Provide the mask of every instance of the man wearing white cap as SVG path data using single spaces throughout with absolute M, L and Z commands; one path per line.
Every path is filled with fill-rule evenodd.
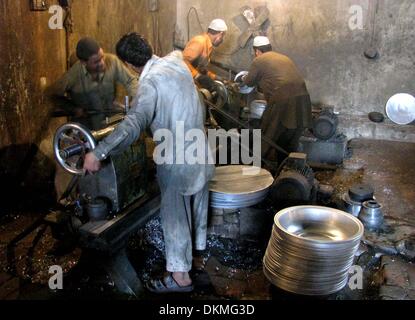
M 215 81 L 219 78 L 213 73 L 207 70 L 214 47 L 218 47 L 223 42 L 224 36 L 228 29 L 228 28 L 224 20 L 220 19 L 215 19 L 210 23 L 207 33 L 197 36 L 191 39 L 186 46 L 183 52 L 184 59 L 190 70 L 195 81 L 199 86 L 207 89 L 213 91 L 215 87 L 214 79 Z
M 256 57 L 252 64 L 248 74 L 243 80 L 244 84 L 251 87 L 256 86 L 262 91 L 268 104 L 268 107 L 262 118 L 261 125 L 262 135 L 271 139 L 277 144 L 288 152 L 293 152 L 297 151 L 299 140 L 305 129 L 312 127 L 312 110 L 310 97 L 304 80 L 293 61 L 288 57 L 279 53 L 272 51 L 272 46 L 268 38 L 263 36 L 259 36 L 254 39 L 253 45 Z M 262 157 L 272 161 L 276 160 L 282 162 L 284 155 L 280 154 L 275 154 L 276 150 L 272 149 L 270 145 L 263 142 L 262 149 Z

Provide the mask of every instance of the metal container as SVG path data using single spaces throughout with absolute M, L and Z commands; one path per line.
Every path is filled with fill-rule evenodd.
M 382 210 L 383 207 L 378 202 L 374 200 L 370 200 L 363 203 L 363 207 L 359 216 L 360 221 L 361 220 L 365 227 L 371 230 L 376 230 L 380 228 L 383 224 L 384 222 L 384 216 Z
M 362 202 L 355 201 L 351 199 L 349 193 L 345 193 L 342 198 L 343 202 L 346 212 L 350 213 L 351 214 L 357 218 L 359 215 L 361 211 L 362 207 Z
M 386 107 L 386 113 L 389 118 L 395 123 L 401 125 L 407 125 L 415 122 L 415 97 L 409 94 L 401 93 L 395 95 L 388 100 Z
M 348 193 L 351 200 L 357 202 L 362 202 L 360 203 L 374 199 L 374 193 L 375 191 L 373 187 L 369 185 L 365 184 L 356 184 L 349 189 Z
M 254 87 L 249 87 L 246 85 L 242 85 L 240 88 L 239 92 L 242 94 L 249 94 L 256 88 Z M 246 76 L 250 72 L 246 71 L 241 71 L 243 72 L 238 73 L 235 78 L 234 81 L 238 83 L 239 82 L 241 82 L 242 77 Z
M 253 119 L 261 120 L 265 111 L 266 111 L 267 107 L 267 102 L 264 100 L 253 100 L 250 106 L 250 118 Z
M 231 209 L 240 209 L 250 207 L 259 203 L 265 199 L 268 193 L 270 188 L 274 182 L 273 176 L 267 171 L 263 169 L 250 166 L 233 165 L 235 166 L 226 166 L 217 168 L 215 177 L 210 181 L 210 204 L 212 208 Z
M 275 286 L 292 293 L 305 295 L 322 296 L 333 294 L 343 289 L 347 285 L 349 271 L 354 262 L 354 257 L 359 247 L 364 231 L 364 227 L 360 221 L 351 215 L 342 211 L 330 208 L 313 206 L 300 206 L 284 209 L 276 215 L 274 229 L 263 262 L 265 275 Z
M 87 210 L 90 221 L 100 221 L 105 220 L 108 214 L 108 208 L 107 203 L 103 200 L 101 199 L 97 199 L 90 202 L 87 207 Z

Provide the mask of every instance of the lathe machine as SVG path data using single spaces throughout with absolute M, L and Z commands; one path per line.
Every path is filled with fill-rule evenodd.
M 83 169 L 84 156 L 95 148 L 98 142 L 111 134 L 123 118 L 120 114 L 115 120 L 109 120 L 105 129 L 98 131 L 92 131 L 79 124 L 69 122 L 58 129 L 55 135 L 53 146 L 56 159 L 60 166 L 68 173 L 72 175 L 72 179 L 64 195 L 69 201 L 65 207 L 47 216 L 46 221 L 51 224 L 54 237 L 63 242 L 73 241 L 83 249 L 82 254 L 84 258 L 92 268 L 103 268 L 112 279 L 117 290 L 123 293 L 139 296 L 143 291 L 141 283 L 127 256 L 126 248 L 128 240 L 133 232 L 144 226 L 146 222 L 158 214 L 160 203 L 160 199 L 156 192 L 148 192 L 148 174 L 145 141 L 143 137 L 119 155 L 112 156 L 102 163 L 102 169 L 95 174 L 86 174 Z

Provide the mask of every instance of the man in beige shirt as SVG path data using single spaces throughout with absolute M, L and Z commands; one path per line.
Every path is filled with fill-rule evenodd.
M 81 123 L 93 130 L 102 129 L 105 125 L 104 121 L 106 117 L 122 111 L 120 104 L 116 103 L 116 87 L 117 83 L 123 85 L 131 98 L 135 98 L 138 88 L 138 77 L 132 74 L 115 55 L 110 54 L 106 54 L 96 41 L 90 38 L 83 38 L 78 42 L 76 54 L 79 60 L 57 81 L 47 89 L 46 93 L 51 99 L 54 106 L 65 113 L 73 116 L 73 120 Z
M 272 140 L 278 145 L 290 153 L 297 151 L 299 140 L 305 129 L 312 127 L 312 110 L 310 97 L 304 80 L 293 61 L 288 57 L 279 53 L 272 51 L 272 47 L 268 38 L 263 36 L 254 38 L 254 48 L 256 57 L 249 71 L 248 75 L 243 78 L 244 84 L 250 87 L 258 86 L 267 99 L 268 106 L 266 111 L 263 116 L 261 124 L 262 135 Z M 262 150 L 262 156 L 267 159 L 272 161 L 276 160 L 275 150 L 268 144 L 263 141 Z M 286 155 L 278 154 L 278 161 L 281 162 Z
M 95 40 L 90 38 L 83 38 L 78 42 L 77 47 L 76 54 L 79 60 L 59 79 L 46 90 L 46 95 L 57 110 L 58 114 L 69 115 L 70 121 L 76 122 L 84 125 L 91 130 L 99 130 L 106 127 L 105 119 L 117 113 L 123 112 L 121 104 L 116 103 L 116 87 L 117 83 L 123 85 L 131 99 L 135 97 L 138 91 L 138 76 L 134 75 L 127 68 L 115 55 L 109 54 L 105 54 L 103 50 Z M 59 202 L 73 176 L 67 173 L 57 164 L 55 178 L 55 189 L 57 196 Z

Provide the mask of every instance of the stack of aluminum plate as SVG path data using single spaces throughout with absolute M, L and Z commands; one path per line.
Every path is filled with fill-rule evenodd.
M 295 294 L 315 296 L 326 296 L 342 290 L 347 284 L 349 271 L 353 264 L 355 255 L 359 247 L 364 231 L 364 227 L 358 219 L 345 212 L 325 207 L 309 206 L 301 206 L 284 209 L 276 215 L 273 231 L 263 262 L 264 266 L 264 273 L 271 283 L 282 289 Z
M 229 209 L 240 209 L 250 207 L 259 203 L 265 199 L 274 181 L 273 176 L 267 171 L 258 167 L 234 165 L 236 166 L 230 166 L 218 167 L 216 170 L 216 175 L 210 183 L 210 204 L 212 208 Z

